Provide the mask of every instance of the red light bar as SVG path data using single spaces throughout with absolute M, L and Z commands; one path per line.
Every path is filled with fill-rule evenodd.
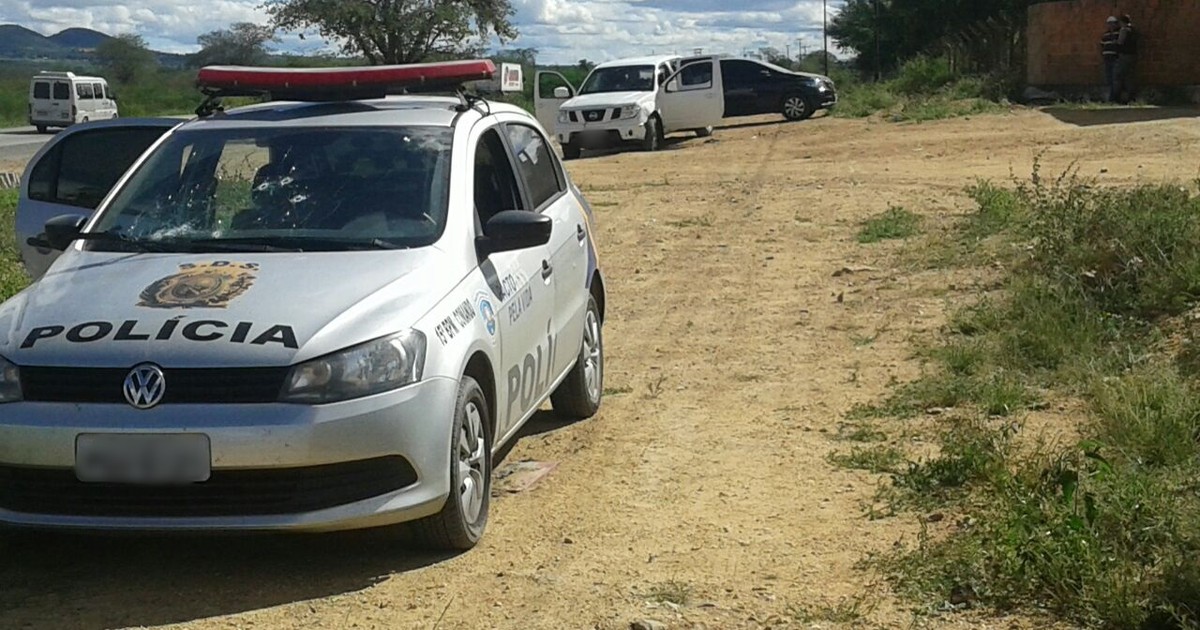
M 466 60 L 435 63 L 402 65 L 334 68 L 272 68 L 229 66 L 210 66 L 200 69 L 197 78 L 197 86 L 206 93 L 229 95 L 242 95 L 268 93 L 274 98 L 286 97 L 301 100 L 329 100 L 331 96 L 338 98 L 366 98 L 384 95 L 389 92 L 415 88 L 433 88 L 492 78 L 496 70 L 492 60 Z

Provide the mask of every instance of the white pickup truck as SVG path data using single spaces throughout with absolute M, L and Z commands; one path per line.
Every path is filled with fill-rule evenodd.
M 678 56 L 652 56 L 611 61 L 596 66 L 578 89 L 559 73 L 550 71 L 537 71 L 534 89 L 536 117 L 546 129 L 554 129 L 566 159 L 578 158 L 583 148 L 598 148 L 631 143 L 639 144 L 642 149 L 652 151 L 661 148 L 665 134 L 689 130 L 700 136 L 708 136 L 723 117 L 725 107 L 719 58 L 711 56 L 685 58 Z

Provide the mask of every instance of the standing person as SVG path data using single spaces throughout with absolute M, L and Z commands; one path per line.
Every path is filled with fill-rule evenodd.
M 1133 26 L 1131 17 L 1127 13 L 1120 18 L 1121 25 L 1118 37 L 1118 59 L 1116 67 L 1116 81 L 1118 89 L 1118 100 L 1124 104 L 1133 100 L 1135 93 L 1134 75 L 1136 68 L 1136 61 L 1138 53 L 1138 33 Z
M 1119 96 L 1116 81 L 1116 68 L 1119 56 L 1120 23 L 1117 17 L 1111 15 L 1106 21 L 1106 29 L 1101 38 L 1100 42 L 1104 66 L 1106 83 L 1109 103 L 1116 102 Z

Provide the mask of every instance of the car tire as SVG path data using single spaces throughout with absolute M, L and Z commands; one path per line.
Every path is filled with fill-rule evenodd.
M 465 551 L 475 546 L 482 536 L 486 525 L 490 504 L 492 461 L 491 451 L 492 439 L 487 400 L 478 382 L 465 375 L 460 381 L 454 412 L 454 421 L 450 449 L 450 495 L 439 513 L 413 522 L 412 531 L 416 542 L 424 547 L 452 551 Z
M 807 119 L 813 115 L 814 108 L 807 98 L 799 94 L 793 94 L 784 97 L 782 104 L 782 113 L 787 120 L 792 121 L 798 121 Z
M 642 150 L 647 151 L 656 151 L 660 149 L 662 145 L 663 135 L 660 118 L 655 114 L 650 116 L 645 125 L 645 134 L 641 144 Z
M 85 116 L 82 120 L 82 123 L 88 123 L 89 121 L 89 117 Z
M 702 138 L 710 137 L 713 133 L 713 127 L 709 126 L 704 128 L 696 129 L 694 131 L 697 137 Z
M 47 126 L 43 125 L 36 125 L 36 130 L 38 134 L 43 134 L 47 132 Z
M 599 410 L 603 393 L 603 380 L 604 368 L 602 324 L 599 311 L 595 298 L 589 294 L 579 355 L 575 365 L 555 391 L 551 395 L 551 401 L 555 414 L 564 419 L 575 420 L 591 417 Z
M 581 155 L 582 148 L 579 142 L 568 142 L 562 145 L 563 155 L 564 160 L 571 160 L 578 159 Z

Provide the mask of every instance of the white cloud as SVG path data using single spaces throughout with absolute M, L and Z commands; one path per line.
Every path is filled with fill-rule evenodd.
M 797 39 L 809 51 L 821 49 L 822 0 L 549 0 L 512 0 L 521 37 L 504 46 L 538 48 L 541 62 L 566 63 L 585 58 L 597 61 L 646 53 L 689 52 L 699 47 L 708 52 L 738 53 L 767 46 L 798 53 Z M 158 50 L 184 52 L 195 50 L 197 35 L 241 21 L 266 23 L 258 0 L 25 0 L 0 0 L 0 23 L 17 23 L 48 35 L 68 27 L 86 27 L 113 34 L 131 32 L 139 33 Z M 308 53 L 323 47 L 311 37 L 301 42 L 296 36 L 285 36 L 282 49 Z M 844 0 L 828 0 L 831 15 Z

